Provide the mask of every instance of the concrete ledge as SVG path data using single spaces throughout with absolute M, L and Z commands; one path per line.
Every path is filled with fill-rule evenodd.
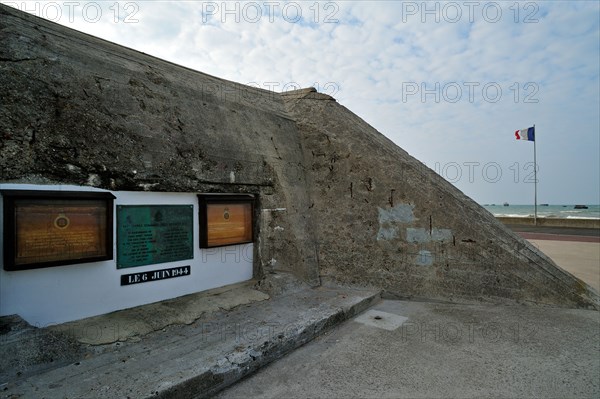
M 136 307 L 49 327 L 51 331 L 67 334 L 79 342 L 84 344 L 97 345 L 110 344 L 118 341 L 135 340 L 151 332 L 161 330 L 169 326 L 179 324 L 191 324 L 203 316 L 208 316 L 219 311 L 227 311 L 239 306 L 269 299 L 269 295 L 252 288 L 257 283 L 254 279 L 245 282 L 234 284 L 158 302 Z
M 236 308 L 227 312 L 215 313 L 206 318 L 201 318 L 189 325 L 174 325 L 146 335 L 138 342 L 117 343 L 107 347 L 97 355 L 92 355 L 68 365 L 0 385 L 1 397 L 12 398 L 30 397 L 45 398 L 63 397 L 74 398 L 193 398 L 207 397 L 230 385 L 265 365 L 313 339 L 339 323 L 358 314 L 380 300 L 380 292 L 345 288 L 318 288 L 305 290 Z
M 546 227 L 562 227 L 577 228 L 600 229 L 600 219 L 577 219 L 555 218 L 537 218 L 537 226 Z M 501 222 L 506 225 L 517 225 L 534 226 L 534 218 L 528 217 L 495 217 Z

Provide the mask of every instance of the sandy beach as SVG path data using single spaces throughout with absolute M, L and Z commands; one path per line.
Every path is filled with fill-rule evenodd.
M 586 282 L 600 292 L 600 231 L 595 229 L 559 228 L 553 228 L 509 225 L 508 227 L 529 241 L 552 259 L 559 266 Z

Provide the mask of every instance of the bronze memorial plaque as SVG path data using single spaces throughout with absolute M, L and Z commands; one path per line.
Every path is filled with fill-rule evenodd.
M 207 234 L 208 232 L 207 241 L 208 246 L 221 246 L 249 242 L 252 240 L 251 215 L 251 203 L 234 204 L 217 204 L 207 204 Z
M 113 196 L 102 198 L 102 193 L 61 193 L 43 192 L 20 196 L 18 194 L 3 192 L 5 224 L 5 270 L 17 270 L 89 262 L 112 259 L 112 200 Z M 87 198 L 90 194 L 100 194 L 100 198 Z
M 215 247 L 248 243 L 253 241 L 253 197 L 241 195 L 221 196 L 199 195 L 200 211 L 200 246 L 203 248 Z

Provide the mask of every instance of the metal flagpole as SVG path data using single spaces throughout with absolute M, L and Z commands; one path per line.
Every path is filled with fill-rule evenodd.
M 538 226 L 537 225 L 537 172 L 536 151 L 536 141 L 537 141 L 535 129 L 535 124 L 533 125 L 534 139 L 534 192 L 534 225 Z

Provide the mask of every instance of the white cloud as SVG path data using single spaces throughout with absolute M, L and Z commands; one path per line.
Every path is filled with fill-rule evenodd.
M 263 6 L 261 17 L 257 19 L 251 2 L 228 2 L 229 11 L 238 7 L 240 14 L 223 14 L 222 2 L 134 1 L 136 8 L 118 1 L 120 20 L 115 24 L 113 2 L 102 3 L 103 16 L 97 23 L 91 23 L 80 16 L 72 24 L 64 18 L 59 22 L 71 27 L 215 76 L 244 83 L 256 82 L 265 88 L 277 81 L 276 91 L 286 87 L 316 85 L 320 90 L 334 95 L 341 102 L 413 155 L 430 166 L 469 162 L 496 163 L 503 167 L 503 180 L 492 184 L 480 178 L 472 182 L 465 178 L 454 183 L 469 195 L 482 202 L 530 202 L 530 185 L 513 182 L 511 166 L 531 162 L 531 144 L 515 142 L 511 133 L 535 122 L 538 129 L 541 190 L 546 196 L 543 202 L 600 202 L 599 83 L 599 2 L 479 2 L 469 22 L 469 9 L 465 2 L 428 2 L 425 7 L 442 11 L 438 16 L 423 13 L 423 2 L 281 2 L 272 17 Z M 422 101 L 420 92 L 406 98 L 404 88 L 413 83 L 431 90 L 440 84 L 439 101 L 430 93 Z M 500 86 L 503 96 L 492 103 L 482 90 L 486 84 Z M 492 23 L 494 7 L 483 13 L 486 4 L 501 4 L 503 17 Z M 456 104 L 448 100 L 455 97 L 454 86 L 444 86 L 453 81 L 463 89 Z M 457 16 L 448 4 L 457 4 L 462 14 L 456 23 L 449 21 Z M 134 11 L 138 23 L 125 23 L 123 19 Z M 295 3 L 301 6 L 302 19 L 292 24 L 297 10 Z M 471 102 L 467 82 L 477 82 Z M 209 17 L 205 11 L 216 5 L 220 8 Z M 325 23 L 336 18 L 339 23 Z M 526 104 L 525 99 L 539 101 Z

